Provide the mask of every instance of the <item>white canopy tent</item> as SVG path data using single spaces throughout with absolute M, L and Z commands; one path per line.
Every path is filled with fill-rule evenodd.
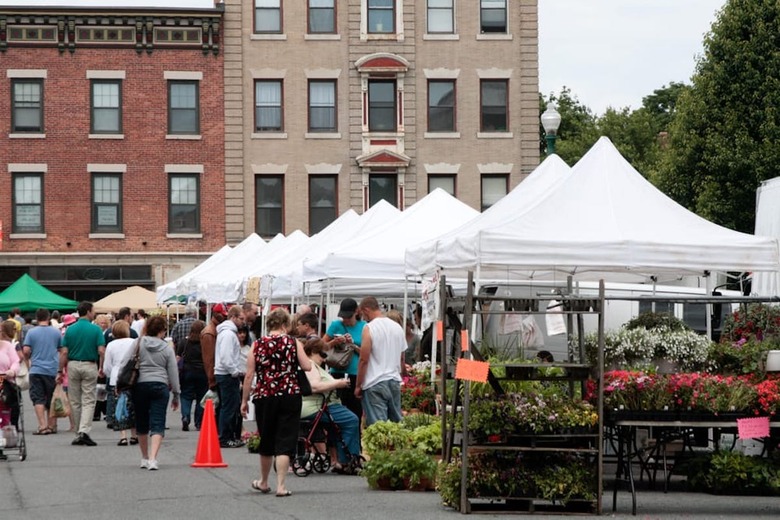
M 645 280 L 649 277 L 668 274 L 681 275 L 700 275 L 705 272 L 746 271 L 772 271 L 780 268 L 780 256 L 777 239 L 740 233 L 714 224 L 687 210 L 659 191 L 629 164 L 606 137 L 602 137 L 573 168 L 570 177 L 532 206 L 502 223 L 453 237 L 447 244 L 449 253 L 437 258 L 438 267 L 461 269 L 477 271 L 478 278 L 531 278 L 572 275 L 576 278 L 593 280 L 603 278 L 613 281 Z
M 479 212 L 440 189 L 436 189 L 401 213 L 399 217 L 373 229 L 371 233 L 356 237 L 320 258 L 304 261 L 303 270 L 303 281 L 327 280 L 328 287 L 343 294 L 342 282 L 349 285 L 352 291 L 362 287 L 361 292 L 370 292 L 375 295 L 403 295 L 405 286 L 404 257 L 406 248 L 410 245 L 442 234 L 476 217 Z M 393 283 L 378 284 L 383 281 Z
M 192 278 L 218 264 L 230 255 L 233 249 L 230 246 L 226 245 L 219 250 L 193 269 L 177 279 L 164 285 L 160 286 L 156 288 L 156 299 L 158 303 L 164 303 L 170 299 L 182 296 L 186 297 L 188 295 L 178 290 L 187 286 Z M 255 237 L 259 238 L 256 234 Z
M 550 192 L 556 188 L 570 176 L 572 170 L 558 155 L 551 155 L 546 158 L 530 175 L 505 196 L 489 208 L 468 222 L 436 238 L 408 247 L 406 253 L 406 269 L 409 274 L 430 274 L 439 266 L 448 265 L 451 260 L 451 252 L 457 243 L 463 244 L 464 237 L 469 237 L 484 229 L 489 229 L 512 219 L 519 213 L 526 211 L 541 201 Z
M 755 235 L 780 238 L 780 176 L 763 182 L 757 191 L 756 197 Z M 753 275 L 751 293 L 760 296 L 775 296 L 780 295 L 780 271 L 772 272 L 758 272 Z

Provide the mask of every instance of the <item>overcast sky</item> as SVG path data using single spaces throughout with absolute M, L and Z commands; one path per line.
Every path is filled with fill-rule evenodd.
M 539 0 L 539 35 L 540 91 L 546 96 L 552 92 L 557 93 L 566 85 L 580 102 L 600 116 L 608 106 L 639 108 L 643 97 L 673 81 L 688 83 L 695 69 L 696 57 L 702 53 L 703 38 L 726 0 Z

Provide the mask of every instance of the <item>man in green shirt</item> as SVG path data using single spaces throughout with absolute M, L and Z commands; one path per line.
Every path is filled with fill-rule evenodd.
M 98 376 L 103 376 L 103 364 L 105 349 L 105 340 L 101 328 L 91 322 L 94 318 L 93 304 L 89 302 L 81 302 L 77 308 L 79 320 L 68 328 L 63 338 L 60 350 L 60 361 L 57 382 L 61 382 L 63 369 L 67 366 L 69 382 L 68 387 L 68 395 L 73 416 L 73 421 L 77 429 L 76 436 L 71 445 L 96 446 L 96 443 L 88 436 L 91 429 L 96 400 L 96 388 Z

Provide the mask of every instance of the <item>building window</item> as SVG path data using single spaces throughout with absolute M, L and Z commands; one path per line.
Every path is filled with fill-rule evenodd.
M 92 208 L 91 229 L 93 233 L 122 233 L 122 180 L 120 174 L 109 174 L 97 173 L 92 175 Z
M 485 211 L 508 193 L 508 175 L 504 174 L 488 174 L 481 177 L 481 211 Z
M 428 175 L 428 194 L 438 188 L 442 189 L 452 196 L 456 196 L 456 175 Z
M 282 23 L 281 0 L 255 0 L 255 12 L 254 33 L 282 33 Z
M 283 233 L 284 186 L 283 175 L 257 175 L 255 185 L 256 216 L 255 225 L 256 233 L 265 238 L 271 238 L 279 233 Z
M 270 81 L 255 81 L 255 131 L 260 132 L 277 132 L 283 130 L 283 114 L 282 110 L 283 102 L 282 80 L 274 80 Z
M 169 134 L 199 134 L 199 86 L 197 81 L 185 80 L 172 80 L 168 82 L 169 98 L 169 117 L 168 115 Z
M 336 33 L 336 17 L 335 0 L 308 0 L 308 32 L 312 34 L 331 33 Z
M 390 174 L 373 174 L 369 175 L 369 207 L 373 206 L 381 200 L 384 200 L 393 206 L 398 208 L 398 193 L 397 184 L 398 176 L 395 172 Z
M 91 104 L 92 108 L 91 119 L 91 133 L 96 134 L 120 134 L 122 130 L 121 80 L 92 80 L 91 87 Z
M 480 128 L 482 132 L 506 132 L 508 128 L 508 80 L 481 80 L 481 115 Z
M 13 222 L 12 229 L 14 233 L 44 233 L 43 204 L 43 175 L 39 173 L 13 174 L 13 193 L 12 197 L 13 213 Z
M 507 4 L 506 0 L 480 0 L 481 33 L 507 33 Z
M 43 80 L 39 79 L 12 79 L 12 109 L 11 132 L 42 133 L 44 128 L 43 123 Z
M 391 34 L 395 32 L 395 0 L 367 0 L 368 14 L 368 34 Z
M 309 132 L 334 132 L 337 130 L 336 107 L 336 80 L 309 80 Z
M 397 113 L 396 104 L 396 84 L 395 80 L 369 80 L 368 85 L 368 94 L 369 116 L 368 121 L 369 131 L 379 132 L 396 131 L 396 126 Z
M 199 176 L 195 174 L 169 174 L 169 233 L 200 233 L 200 209 Z
M 337 216 L 337 176 L 333 175 L 311 175 L 309 178 L 309 232 L 310 236 L 321 231 L 335 220 Z
M 429 80 L 428 85 L 428 132 L 453 132 L 456 130 L 455 117 L 456 99 L 455 94 L 455 80 Z
M 454 33 L 454 0 L 427 0 L 427 33 L 436 33 L 449 34 Z

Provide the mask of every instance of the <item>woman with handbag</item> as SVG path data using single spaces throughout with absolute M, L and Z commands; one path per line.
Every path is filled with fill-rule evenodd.
M 121 437 L 116 445 L 123 446 L 139 444 L 134 425 L 134 417 L 128 414 L 128 421 L 116 421 L 116 408 L 118 395 L 116 391 L 117 380 L 120 367 L 120 361 L 129 356 L 134 349 L 136 340 L 130 338 L 130 326 L 125 320 L 117 320 L 112 327 L 111 332 L 113 339 L 107 344 L 104 360 L 104 372 L 108 375 L 106 420 L 110 419 L 111 427 L 114 431 L 119 431 Z M 128 440 L 127 432 L 128 428 L 131 432 Z
M 175 352 L 164 339 L 167 332 L 167 323 L 163 316 L 153 316 L 146 320 L 144 335 L 138 339 L 138 378 L 132 389 L 132 397 L 135 414 L 135 423 L 142 458 L 140 468 L 151 470 L 158 470 L 158 457 L 165 433 L 166 411 L 171 393 L 173 393 L 171 409 L 176 412 L 179 407 L 180 383 Z M 130 357 L 135 356 L 136 348 L 130 350 Z M 131 358 L 124 362 L 132 362 Z
M 268 480 L 273 461 L 275 455 L 277 476 L 276 497 L 287 497 L 291 495 L 285 486 L 291 456 L 296 448 L 302 403 L 302 383 L 308 387 L 308 379 L 299 370 L 309 371 L 313 368 L 301 342 L 289 334 L 291 323 L 290 315 L 285 309 L 279 308 L 270 312 L 266 320 L 267 333 L 255 342 L 253 352 L 248 358 L 240 413 L 246 417 L 251 383 L 256 371 L 258 376 L 254 394 L 260 398 L 261 408 L 259 412 L 262 418 L 260 447 L 260 479 L 252 481 L 251 488 L 268 494 L 271 490 Z
M 323 339 L 327 347 L 326 351 L 330 357 L 331 350 L 349 345 L 353 351 L 349 363 L 345 369 L 338 369 L 332 368 L 331 372 L 335 378 L 343 378 L 346 374 L 350 382 L 350 387 L 337 390 L 338 396 L 343 404 L 362 421 L 363 411 L 361 400 L 354 397 L 354 389 L 356 384 L 362 332 L 366 323 L 360 319 L 357 301 L 351 298 L 347 298 L 341 301 L 337 320 L 330 323 Z

